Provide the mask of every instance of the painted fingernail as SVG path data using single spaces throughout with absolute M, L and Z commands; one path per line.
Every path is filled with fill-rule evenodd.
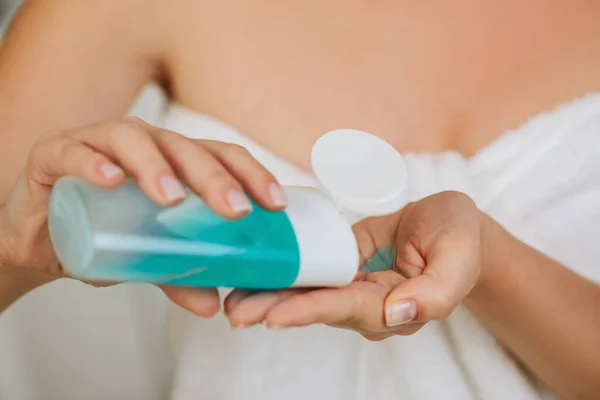
M 414 301 L 401 301 L 390 306 L 386 311 L 386 324 L 391 327 L 401 325 L 407 323 L 411 321 L 415 318 L 417 313 L 417 309 L 416 305 Z
M 279 207 L 283 207 L 287 206 L 288 202 L 287 196 L 285 192 L 281 187 L 281 186 L 275 183 L 271 183 L 268 188 L 270 196 L 275 205 Z
M 100 165 L 99 169 L 103 176 L 107 179 L 112 179 L 118 176 L 120 176 L 124 175 L 124 171 L 118 166 L 114 164 L 110 163 L 105 163 L 101 165 Z
M 232 210 L 236 212 L 248 212 L 252 210 L 252 205 L 245 194 L 241 191 L 237 189 L 230 189 L 227 194 L 227 200 Z
M 175 178 L 171 176 L 167 175 L 160 178 L 160 184 L 161 187 L 166 200 L 171 201 L 182 199 L 185 197 L 185 191 L 183 185 Z

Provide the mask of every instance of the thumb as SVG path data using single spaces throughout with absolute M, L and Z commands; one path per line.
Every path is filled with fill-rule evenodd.
M 396 287 L 387 297 L 385 303 L 385 313 L 386 323 L 388 327 L 396 326 L 411 322 L 426 322 L 432 320 L 442 319 L 448 316 L 460 301 L 455 297 L 448 295 L 437 281 L 429 275 L 424 274 L 408 280 Z
M 387 326 L 395 326 L 410 322 L 424 322 L 447 318 L 473 287 L 478 277 L 478 246 L 474 246 L 470 240 L 457 241 L 455 237 L 444 243 L 443 239 L 437 243 L 428 260 L 422 274 L 403 282 L 394 288 L 387 297 L 385 302 L 386 322 Z

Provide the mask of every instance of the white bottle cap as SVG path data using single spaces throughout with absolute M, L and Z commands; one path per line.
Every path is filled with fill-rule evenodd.
M 410 192 L 407 168 L 400 153 L 390 144 L 377 136 L 358 130 L 343 129 L 329 132 L 318 139 L 312 150 L 312 166 L 317 182 L 317 188 L 327 195 L 347 217 L 353 223 L 363 218 L 390 214 L 399 210 L 408 203 Z

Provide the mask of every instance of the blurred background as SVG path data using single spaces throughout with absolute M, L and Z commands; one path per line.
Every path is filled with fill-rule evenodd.
M 2 30 L 4 30 L 6 23 L 10 18 L 13 13 L 19 5 L 20 1 L 16 0 L 0 0 L 0 23 L 2 27 Z

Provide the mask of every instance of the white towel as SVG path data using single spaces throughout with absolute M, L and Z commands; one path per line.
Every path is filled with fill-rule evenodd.
M 446 322 L 429 324 L 415 336 L 393 338 L 373 344 L 353 333 L 320 326 L 274 333 L 258 327 L 245 331 L 231 331 L 225 319 L 201 321 L 171 306 L 165 312 L 166 299 L 152 287 L 122 286 L 98 290 L 65 280 L 34 292 L 0 316 L 0 398 L 24 400 L 51 399 L 162 399 L 187 400 L 196 399 L 219 400 L 277 399 L 378 400 L 535 400 L 551 398 L 537 383 L 529 380 L 483 327 L 465 309 L 459 308 Z M 471 195 L 480 207 L 502 223 L 513 234 L 585 276 L 600 283 L 600 190 L 600 94 L 592 94 L 539 116 L 495 141 L 469 160 L 455 153 L 406 155 L 416 199 L 446 189 L 461 190 Z M 186 135 L 235 142 L 246 147 L 285 184 L 313 185 L 314 179 L 221 123 L 176 106 L 170 106 L 163 125 Z M 175 351 L 175 374 L 173 378 L 170 351 Z M 168 327 L 172 346 L 164 335 Z
M 173 398 L 179 400 L 202 398 L 231 400 L 246 399 L 353 399 L 436 400 L 440 399 L 531 400 L 552 398 L 539 384 L 526 375 L 483 326 L 465 308 L 459 308 L 445 321 L 428 324 L 422 331 L 411 337 L 395 337 L 382 342 L 371 343 L 352 333 L 319 326 L 280 332 L 270 332 L 261 327 L 239 332 L 231 331 L 224 320 L 200 321 L 177 312 L 179 329 L 173 332 L 178 351 L 178 370 Z M 600 94 L 592 94 L 536 117 L 514 131 L 507 132 L 469 160 L 454 152 L 431 154 L 406 154 L 406 161 L 410 172 L 414 200 L 444 190 L 460 190 L 472 196 L 481 208 L 495 218 L 517 237 L 584 275 L 600 282 L 600 247 L 595 244 L 600 238 Z M 240 144 L 246 147 L 285 184 L 313 184 L 312 178 L 221 123 L 177 106 L 171 106 L 164 124 L 166 128 L 197 138 L 207 138 Z

